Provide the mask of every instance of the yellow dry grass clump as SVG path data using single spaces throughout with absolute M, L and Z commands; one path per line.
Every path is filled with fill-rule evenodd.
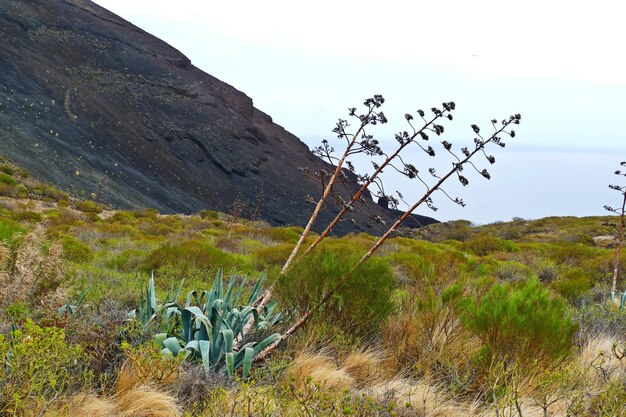
M 120 369 L 114 394 L 108 397 L 99 397 L 90 393 L 81 393 L 71 398 L 62 411 L 50 414 L 50 416 L 65 415 L 75 417 L 180 417 L 182 413 L 175 397 L 161 390 L 135 370 L 127 363 Z
M 344 359 L 342 368 L 346 373 L 352 377 L 357 385 L 362 386 L 375 383 L 384 379 L 386 375 L 386 371 L 383 365 L 383 354 L 372 350 L 352 352 Z
M 354 378 L 347 374 L 345 370 L 338 368 L 335 362 L 330 356 L 323 352 L 316 353 L 304 351 L 295 358 L 291 365 L 287 374 L 288 378 L 293 381 L 299 389 L 310 383 L 312 383 L 326 389 L 339 389 L 354 387 L 355 382 Z

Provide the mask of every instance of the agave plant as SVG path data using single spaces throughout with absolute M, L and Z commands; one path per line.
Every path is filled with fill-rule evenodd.
M 157 304 L 154 282 L 154 274 L 152 273 L 149 281 L 144 290 L 143 285 L 140 293 L 139 302 L 139 308 L 131 311 L 128 315 L 129 319 L 139 319 L 145 330 L 152 325 L 160 326 L 161 324 L 166 323 L 171 327 L 175 324 L 174 316 L 180 315 L 180 311 L 178 307 L 177 302 L 180 292 L 184 283 L 183 279 L 175 291 L 173 282 L 163 304 Z M 172 330 L 168 328 L 168 331 Z
M 282 317 L 281 313 L 276 313 L 276 302 L 272 303 L 260 310 L 252 306 L 254 300 L 258 298 L 264 279 L 260 278 L 245 303 L 239 304 L 246 279 L 237 286 L 234 273 L 225 289 L 223 283 L 223 273 L 220 269 L 216 275 L 210 290 L 200 292 L 194 291 L 189 292 L 184 307 L 177 304 L 180 286 L 176 292 L 171 289 L 163 305 L 157 304 L 154 289 L 154 277 L 152 276 L 145 290 L 141 294 L 139 311 L 133 313 L 146 326 L 157 321 L 168 324 L 168 331 L 155 334 L 154 339 L 162 348 L 163 353 L 175 356 L 182 355 L 189 360 L 202 364 L 205 370 L 215 372 L 225 372 L 232 378 L 236 369 L 242 368 L 242 379 L 246 378 L 251 368 L 254 356 L 279 338 L 280 334 L 274 333 L 260 341 L 248 341 L 237 350 L 233 348 L 235 339 L 244 338 L 243 327 L 252 317 L 257 333 L 270 330 Z
M 67 314 L 72 315 L 82 311 L 87 308 L 91 308 L 91 305 L 87 304 L 83 305 L 83 302 L 86 296 L 90 289 L 88 287 L 78 298 L 74 303 L 70 302 L 58 308 L 57 311 L 60 314 Z

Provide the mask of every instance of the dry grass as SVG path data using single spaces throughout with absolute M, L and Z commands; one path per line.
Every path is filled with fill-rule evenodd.
M 123 392 L 115 396 L 115 398 L 119 411 L 119 417 L 177 417 L 182 415 L 175 398 L 167 393 L 161 392 L 155 388 L 149 385 L 142 385 Z
M 355 385 L 355 380 L 343 369 L 339 369 L 333 359 L 323 352 L 315 353 L 305 351 L 297 356 L 291 365 L 287 373 L 287 377 L 295 383 L 297 387 L 301 388 L 307 384 L 313 383 L 321 387 L 333 390 L 338 389 L 349 388 Z
M 101 398 L 89 393 L 81 393 L 72 398 L 68 406 L 67 412 L 69 416 L 76 417 L 115 417 L 120 416 L 117 407 L 114 401 L 108 398 Z
M 458 402 L 443 393 L 443 391 L 433 384 L 426 380 L 414 382 L 401 378 L 395 378 L 388 381 L 376 384 L 368 388 L 366 392 L 378 401 L 388 401 L 392 400 L 400 407 L 413 410 L 416 416 L 445 417 L 478 416 L 482 411 L 477 402 L 472 403 L 464 402 Z
M 593 383 L 596 387 L 600 387 L 605 381 L 617 381 L 626 379 L 626 359 L 620 359 L 614 355 L 613 350 L 614 346 L 622 347 L 626 346 L 624 341 L 614 336 L 604 335 L 599 335 L 594 338 L 590 339 L 583 348 L 580 355 L 579 362 L 582 368 L 586 371 L 585 377 L 588 381 Z
M 139 372 L 133 364 L 133 363 L 127 360 L 123 363 L 118 372 L 116 386 L 115 394 L 120 395 L 137 387 L 148 381 L 147 380 L 146 374 Z
M 344 359 L 342 368 L 346 373 L 352 377 L 357 385 L 362 386 L 380 381 L 385 377 L 386 371 L 383 365 L 384 356 L 382 353 L 371 350 L 352 352 Z
M 0 244 L 0 303 L 5 306 L 18 302 L 33 303 L 42 300 L 44 296 L 55 292 L 61 284 L 64 272 L 62 256 L 63 252 L 60 242 L 55 242 L 45 251 L 45 225 L 37 224 L 23 237 L 23 241 L 13 256 L 8 247 Z M 20 235 L 15 238 L 14 246 L 18 246 Z M 58 296 L 64 298 L 65 293 Z

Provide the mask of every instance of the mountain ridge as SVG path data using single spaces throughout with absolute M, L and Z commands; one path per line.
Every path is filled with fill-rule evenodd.
M 306 145 L 254 106 L 253 100 L 244 93 L 195 67 L 185 55 L 166 43 L 92 2 L 85 0 L 41 0 L 28 2 L 0 0 L 0 34 L 11 41 L 0 47 L 0 133 L 0 153 L 37 176 L 79 196 L 98 194 L 111 206 L 120 208 L 151 207 L 166 213 L 179 212 L 186 213 L 209 209 L 228 212 L 238 197 L 251 207 L 263 199 L 260 216 L 273 224 L 304 224 L 311 210 L 305 198 L 320 194 L 318 185 L 298 175 L 300 166 L 314 170 L 331 168 L 312 154 Z M 382 232 L 383 226 L 371 223 L 364 215 L 356 215 L 356 224 L 340 223 L 335 231 L 340 234 L 352 231 Z M 368 204 L 372 213 L 390 222 L 395 215 L 374 204 Z M 332 209 L 321 215 L 318 223 L 323 223 L 332 217 Z M 423 217 L 424 224 L 435 220 Z

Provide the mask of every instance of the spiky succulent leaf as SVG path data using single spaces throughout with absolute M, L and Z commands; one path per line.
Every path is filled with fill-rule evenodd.
M 253 361 L 255 352 L 254 353 L 254 348 L 248 347 L 244 349 L 244 354 L 242 374 L 242 379 L 246 379 L 252 366 Z
M 226 353 L 225 356 L 226 369 L 229 376 L 231 379 L 234 375 L 234 355 L 231 351 L 230 353 Z
M 278 333 L 274 333 L 263 340 L 256 345 L 254 347 L 254 351 L 256 355 L 279 338 L 282 336 Z
M 172 354 L 175 358 L 177 356 L 181 349 L 180 343 L 176 337 L 171 337 L 164 340 L 163 344 Z

